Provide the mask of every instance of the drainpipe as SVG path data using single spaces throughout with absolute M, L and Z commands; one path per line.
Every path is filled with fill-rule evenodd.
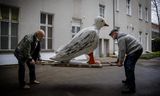
M 115 0 L 113 0 L 113 30 L 115 27 Z M 113 55 L 115 55 L 115 40 L 113 40 Z

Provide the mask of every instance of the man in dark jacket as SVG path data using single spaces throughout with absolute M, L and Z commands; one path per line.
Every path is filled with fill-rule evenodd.
M 40 58 L 40 40 L 41 42 L 45 35 L 45 34 L 43 30 L 39 30 L 33 34 L 29 34 L 24 36 L 24 38 L 20 41 L 15 50 L 14 54 L 18 61 L 19 67 L 18 74 L 18 78 L 20 86 L 20 88 L 29 89 L 30 87 L 31 86 L 27 85 L 24 79 L 25 77 L 25 65 L 26 63 L 29 69 L 30 83 L 33 84 L 39 84 L 40 82 L 36 80 L 35 69 L 35 63 L 39 62 Z
M 135 93 L 136 89 L 135 91 L 135 76 L 134 72 L 135 68 L 135 65 L 137 61 L 141 55 L 143 51 L 142 45 L 132 36 L 128 34 L 123 33 L 119 33 L 117 29 L 113 29 L 109 35 L 114 39 L 117 39 L 118 43 L 119 52 L 118 55 L 117 65 L 120 67 L 124 64 L 126 79 L 121 82 L 126 84 L 124 85 L 128 86 L 122 90 L 122 93 Z

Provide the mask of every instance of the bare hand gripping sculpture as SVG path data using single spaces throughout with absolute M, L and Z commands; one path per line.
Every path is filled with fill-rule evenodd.
M 96 63 L 94 59 L 93 53 L 94 49 L 96 49 L 98 44 L 99 36 L 99 30 L 104 26 L 108 26 L 105 21 L 103 17 L 98 16 L 95 20 L 94 24 L 90 27 L 85 28 L 81 30 L 73 37 L 71 41 L 64 46 L 60 48 L 56 51 L 56 53 L 53 57 L 49 58 L 56 61 L 64 62 L 68 62 L 72 59 L 83 54 L 88 54 L 90 58 L 89 59 L 89 64 L 94 64 Z

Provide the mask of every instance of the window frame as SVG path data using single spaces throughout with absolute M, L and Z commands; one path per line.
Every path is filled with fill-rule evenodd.
M 149 18 L 148 9 L 149 8 L 145 7 L 145 21 L 148 22 L 149 22 Z
M 137 5 L 139 6 L 138 9 L 138 14 L 139 20 L 143 20 L 143 16 L 142 12 L 143 12 L 142 8 L 142 4 Z
M 45 50 L 53 50 L 53 32 L 54 30 L 53 31 L 54 27 L 54 14 L 45 12 L 40 12 L 40 29 L 44 30 L 45 31 L 45 35 L 44 40 L 40 43 L 42 43 L 41 47 L 43 48 L 40 48 L 44 51 Z M 43 14 L 45 14 L 45 23 L 42 23 L 41 20 L 42 19 L 41 16 Z M 51 35 L 52 33 L 52 35 L 50 38 L 49 35 L 48 36 L 49 32 L 48 34 L 49 30 L 47 29 L 51 28 L 52 30 Z M 52 22 L 50 25 L 48 21 L 49 18 L 47 17 L 52 16 Z M 49 40 L 51 40 L 51 45 L 49 45 Z M 44 28 L 45 29 L 42 28 L 43 26 Z M 51 46 L 51 48 L 48 47 Z
M 101 17 L 105 17 L 105 5 L 99 4 L 99 13 Z
M 116 11 L 119 12 L 119 0 L 116 0 L 115 4 L 116 2 L 115 6 L 116 4 Z
M 81 19 L 72 19 L 72 23 L 71 34 L 72 39 L 81 29 Z M 74 31 L 73 29 L 74 26 Z M 78 29 L 79 27 L 79 31 Z
M 149 34 L 147 33 L 145 33 L 145 46 L 147 52 L 149 49 Z
M 133 15 L 132 14 L 132 5 L 131 1 L 133 0 L 126 0 L 126 14 L 129 16 Z
M 4 52 L 8 52 L 6 51 L 10 52 L 14 51 L 15 48 L 18 43 L 18 39 L 19 27 L 19 9 L 20 8 L 11 6 L 0 4 L 2 7 L 0 7 L 0 29 L 1 29 L 0 32 L 0 51 Z M 2 28 L 1 27 L 2 27 L 2 23 L 8 23 L 8 30 L 7 35 L 4 36 L 8 37 L 7 41 L 8 45 L 7 43 L 7 48 L 4 48 L 3 50 L 2 45 L 3 47 L 1 39 L 3 36 L 1 33 L 2 32 Z M 1 8 L 4 7 L 8 8 L 8 17 L 9 15 L 8 19 L 3 19 L 2 15 L 1 11 L 2 13 Z M 12 24 L 17 24 L 16 28 L 17 30 L 16 35 L 13 35 L 12 32 Z M 17 20 L 11 20 L 14 18 L 11 16 L 15 16 L 13 14 L 13 9 L 16 9 L 17 13 L 16 16 L 17 14 Z M 14 38 L 12 37 L 16 38 L 17 39 L 12 39 Z M 16 41 L 14 42 L 13 40 L 14 40 Z M 15 43 L 17 44 L 12 44 Z M 13 45 L 13 49 L 12 47 Z
M 142 39 L 142 31 L 139 31 L 139 35 L 137 36 L 139 36 L 139 40 L 140 44 L 143 44 Z

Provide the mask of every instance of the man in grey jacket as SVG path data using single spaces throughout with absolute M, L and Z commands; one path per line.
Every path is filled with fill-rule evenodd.
M 123 33 L 119 33 L 117 29 L 113 29 L 110 33 L 109 35 L 114 39 L 117 39 L 118 43 L 119 52 L 118 54 L 117 65 L 120 67 L 124 65 L 126 80 L 123 80 L 122 83 L 125 83 L 126 87 L 122 90 L 122 93 L 135 93 L 136 89 L 135 91 L 135 76 L 134 72 L 135 68 L 135 65 L 137 61 L 141 55 L 143 51 L 143 48 L 141 44 L 132 36 L 128 34 Z
M 25 75 L 25 65 L 26 63 L 29 69 L 30 83 L 33 84 L 39 84 L 40 82 L 36 80 L 35 69 L 35 63 L 37 63 L 40 59 L 40 40 L 41 42 L 45 35 L 45 34 L 43 30 L 38 30 L 38 31 L 32 34 L 25 35 L 23 39 L 20 41 L 15 50 L 14 54 L 18 61 L 19 68 L 18 73 L 18 78 L 20 86 L 20 88 L 27 89 L 31 88 L 29 87 L 31 86 L 27 85 L 24 79 Z

